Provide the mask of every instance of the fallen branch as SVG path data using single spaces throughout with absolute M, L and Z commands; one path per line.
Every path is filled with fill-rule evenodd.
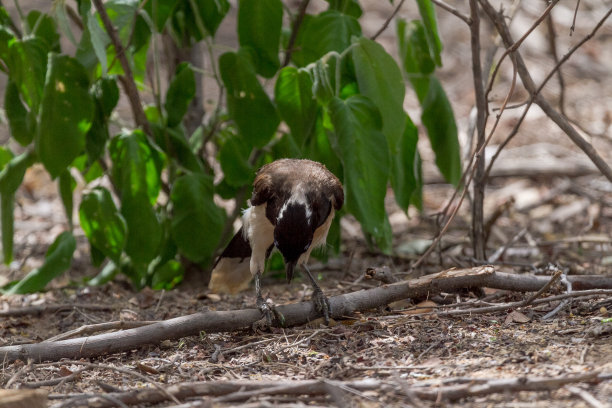
M 463 378 L 455 384 L 442 386 L 430 383 L 410 385 L 386 380 L 370 379 L 351 381 L 313 380 L 275 381 L 260 380 L 216 381 L 181 383 L 166 387 L 166 393 L 180 400 L 205 396 L 215 397 L 215 402 L 235 402 L 244 401 L 252 397 L 267 395 L 283 395 L 288 396 L 307 395 L 312 396 L 329 394 L 329 385 L 361 392 L 366 391 L 381 391 L 405 396 L 408 392 L 417 398 L 436 401 L 451 401 L 472 396 L 480 396 L 501 393 L 525 391 L 546 391 L 557 390 L 564 385 L 577 383 L 605 381 L 610 375 L 593 372 L 584 374 L 569 375 L 558 377 L 525 377 L 506 379 Z M 101 394 L 93 397 L 83 396 L 83 404 L 100 408 L 114 406 L 113 400 L 126 404 L 152 404 L 168 401 L 168 396 L 157 389 L 139 389 L 124 392 Z M 446 381 L 440 380 L 444 385 Z
M 228 311 L 207 311 L 179 317 L 128 330 L 60 341 L 0 347 L 0 361 L 7 363 L 19 359 L 26 361 L 31 359 L 36 362 L 49 360 L 56 361 L 63 358 L 85 358 L 126 351 L 148 344 L 157 344 L 164 340 L 174 339 L 206 333 L 220 332 L 250 329 L 253 323 L 262 317 L 258 309 L 245 309 Z M 351 315 L 357 311 L 371 310 L 402 299 L 429 296 L 446 290 L 446 292 L 468 287 L 487 287 L 524 292 L 536 292 L 549 282 L 551 278 L 544 276 L 520 275 L 497 272 L 492 265 L 465 269 L 449 270 L 415 279 L 336 296 L 329 299 L 333 318 L 339 319 Z M 278 306 L 277 310 L 284 316 L 286 327 L 304 324 L 321 317 L 311 302 L 303 302 Z M 576 290 L 595 288 L 612 288 L 612 277 L 579 275 L 567 277 Z
M 32 306 L 13 308 L 6 310 L 0 311 L 0 318 L 11 317 L 16 317 L 28 315 L 37 315 L 45 313 L 54 313 L 60 311 L 77 309 L 92 310 L 99 310 L 104 311 L 113 309 L 113 306 L 108 305 L 90 304 L 78 304 L 51 304 Z

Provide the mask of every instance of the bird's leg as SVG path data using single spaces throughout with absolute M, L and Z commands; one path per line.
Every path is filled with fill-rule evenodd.
M 269 329 L 272 325 L 272 314 L 276 320 L 276 321 L 280 322 L 281 326 L 284 326 L 284 316 L 279 312 L 276 309 L 273 305 L 267 303 L 264 299 L 261 292 L 261 285 L 260 281 L 261 277 L 261 272 L 258 272 L 255 276 L 256 304 L 263 316 L 262 319 L 258 320 L 253 325 L 253 329 L 256 331 L 263 329 Z
M 265 318 L 265 323 L 267 323 L 267 326 L 270 327 L 272 323 L 271 313 L 270 306 L 263 298 L 261 291 L 261 285 L 260 281 L 261 277 L 261 272 L 256 273 L 254 278 L 255 280 L 256 300 L 256 304 L 258 308 L 261 312 L 263 316 L 263 321 Z
M 330 304 L 328 298 L 326 297 L 314 278 L 306 265 L 302 263 L 302 268 L 306 273 L 310 281 L 313 288 L 312 301 L 317 311 L 323 314 L 325 323 L 327 325 L 329 325 L 329 321 L 331 310 Z

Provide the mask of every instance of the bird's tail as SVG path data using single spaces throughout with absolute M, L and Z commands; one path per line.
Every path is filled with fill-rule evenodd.
M 215 293 L 229 293 L 234 294 L 247 288 L 252 278 L 250 267 L 251 247 L 241 228 L 234 236 L 217 260 L 213 268 L 209 285 L 209 289 Z

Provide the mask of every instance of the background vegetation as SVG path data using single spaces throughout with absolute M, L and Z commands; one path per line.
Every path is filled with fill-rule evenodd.
M 160 53 L 160 41 L 172 41 L 176 50 L 192 50 L 200 42 L 212 58 L 216 32 L 230 9 L 228 0 L 130 0 L 56 2 L 52 14 L 32 11 L 14 22 L 4 8 L 0 8 L 0 68 L 9 80 L 3 102 L 12 137 L 22 148 L 15 151 L 0 146 L 0 187 L 3 261 L 10 264 L 13 256 L 14 197 L 27 168 L 39 162 L 58 183 L 70 230 L 60 233 L 48 250 L 43 266 L 3 289 L 13 293 L 36 292 L 69 267 L 76 246 L 71 215 L 77 210 L 81 226 L 90 243 L 92 264 L 105 267 L 90 283 L 103 283 L 120 272 L 128 276 L 136 287 L 169 288 L 182 279 L 185 262 L 207 267 L 232 234 L 232 225 L 247 197 L 257 167 L 281 157 L 308 158 L 325 163 L 344 182 L 347 198 L 344 212 L 355 216 L 371 244 L 390 252 L 391 228 L 383 205 L 389 184 L 400 207 L 406 211 L 411 204 L 421 208 L 422 175 L 417 143 L 420 134 L 403 107 L 406 81 L 411 84 L 422 107 L 421 119 L 436 155 L 436 164 L 447 181 L 457 185 L 461 175 L 457 130 L 450 105 L 434 71 L 441 65 L 441 46 L 431 0 L 417 0 L 421 19 L 396 23 L 400 58 L 397 62 L 375 39 L 363 37 L 359 19 L 363 11 L 356 0 L 330 0 L 326 10 L 316 15 L 305 14 L 307 1 L 296 11 L 280 0 L 239 0 L 236 30 L 240 48 L 223 53 L 213 64 L 213 72 L 203 72 L 186 61 L 166 61 Z M 135 126 L 124 126 L 120 133 L 110 133 L 122 90 L 130 105 Z M 220 90 L 215 108 L 205 113 L 198 92 L 205 81 L 214 81 Z M 215 203 L 214 197 L 236 198 L 237 209 L 229 215 Z M 91 187 L 80 197 L 74 198 L 75 175 L 82 178 Z M 162 93 L 161 64 L 170 64 L 174 73 Z M 338 249 L 340 231 L 337 216 L 328 241 Z M 66 52 L 59 44 L 63 36 L 73 43 L 75 52 Z M 153 94 L 153 104 L 143 104 L 142 92 Z

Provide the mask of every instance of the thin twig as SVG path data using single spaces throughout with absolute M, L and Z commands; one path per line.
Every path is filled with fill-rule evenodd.
M 510 54 L 515 61 L 517 65 L 519 75 L 526 89 L 533 97 L 534 101 L 558 127 L 562 129 L 567 136 L 586 154 L 600 171 L 608 180 L 612 181 L 612 169 L 589 142 L 584 139 L 571 125 L 564 116 L 560 114 L 538 93 L 544 84 L 537 88 L 534 83 L 520 52 L 516 50 Z M 498 14 L 488 0 L 479 0 L 485 12 L 493 22 L 501 36 L 504 43 L 508 48 L 512 47 L 514 43 L 508 27 L 502 15 Z M 590 39 L 603 24 L 612 12 L 612 7 L 599 22 L 593 30 L 580 42 L 583 43 Z M 555 69 L 569 57 L 570 52 L 560 60 L 560 62 Z
M 471 25 L 472 21 L 470 17 L 462 13 L 455 8 L 441 0 L 432 0 L 432 3 L 449 12 L 464 21 L 467 25 Z
M 577 396 L 587 403 L 590 407 L 595 408 L 609 408 L 609 405 L 603 403 L 596 399 L 593 395 L 589 393 L 585 390 L 576 386 L 566 386 L 565 388 L 572 394 Z
M 371 40 L 376 40 L 387 28 L 393 18 L 399 11 L 403 4 L 405 0 L 401 0 L 396 7 L 392 13 L 385 21 L 378 31 L 371 37 Z
M 99 14 L 106 31 L 109 36 L 114 47 L 116 55 L 120 62 L 124 72 L 123 80 L 121 81 L 130 102 L 135 121 L 137 125 L 143 128 L 147 135 L 152 136 L 152 131 L 143 109 L 140 97 L 129 62 L 126 57 L 124 48 L 122 45 L 116 30 L 103 4 L 102 0 L 93 0 L 94 5 Z
M 175 396 L 170 393 L 163 387 L 155 381 L 152 380 L 146 376 L 135 371 L 128 369 L 105 364 L 92 363 L 81 361 L 70 360 L 61 362 L 43 363 L 38 366 L 46 366 L 69 365 L 78 365 L 90 368 L 95 368 L 111 370 L 138 378 L 139 379 L 144 382 L 149 383 L 165 395 L 170 399 L 177 403 L 181 403 Z
M 546 20 L 546 24 L 548 33 L 548 41 L 550 50 L 556 65 L 559 64 L 559 57 L 557 49 L 557 36 L 552 15 L 551 13 Z M 567 116 L 565 112 L 565 84 L 562 72 L 560 68 L 557 71 L 557 75 L 559 86 L 559 111 L 565 116 Z
M 297 14 L 293 22 L 292 29 L 288 42 L 287 46 L 284 60 L 283 67 L 287 66 L 290 63 L 294 45 L 300 28 L 307 10 L 310 0 L 302 0 L 298 8 Z
M 575 8 L 573 17 L 572 24 L 570 28 L 570 35 L 571 37 L 575 29 L 575 25 L 579 7 L 580 3 L 580 0 L 577 0 Z

